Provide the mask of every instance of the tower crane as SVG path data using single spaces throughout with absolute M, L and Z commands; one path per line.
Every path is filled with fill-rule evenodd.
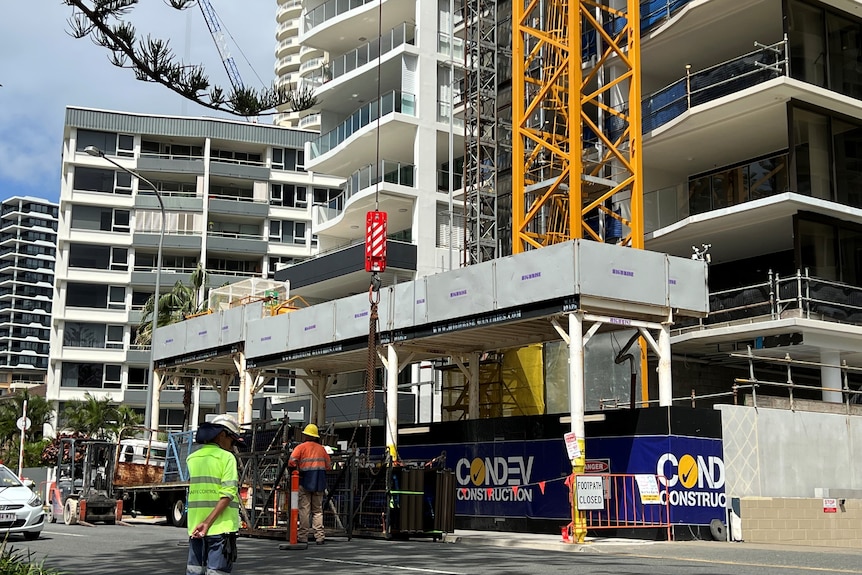
M 244 84 L 238 70 L 233 58 L 230 53 L 215 10 L 209 0 L 198 0 L 198 4 L 200 8 L 214 42 L 215 43 L 232 86 L 235 93 L 244 89 Z

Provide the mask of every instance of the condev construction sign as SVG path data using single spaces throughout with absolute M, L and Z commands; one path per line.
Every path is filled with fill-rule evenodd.
M 446 451 L 446 466 L 454 471 L 456 483 L 456 515 L 479 517 L 519 517 L 570 520 L 569 489 L 565 482 L 572 472 L 563 438 L 526 441 L 510 441 L 404 446 L 399 447 L 399 455 L 406 459 L 431 460 Z M 661 476 L 658 487 L 662 505 L 669 499 L 671 523 L 708 525 L 713 518 L 725 518 L 726 495 L 724 491 L 725 475 L 721 441 L 717 439 L 673 436 L 587 438 L 588 474 L 621 473 Z M 599 486 L 596 482 L 593 506 L 603 506 L 598 497 Z

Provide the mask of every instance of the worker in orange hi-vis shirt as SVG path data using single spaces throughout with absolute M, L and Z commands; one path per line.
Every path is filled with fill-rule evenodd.
M 326 489 L 326 473 L 331 467 L 331 461 L 325 447 L 321 445 L 318 427 L 314 424 L 308 424 L 303 431 L 304 441 L 292 451 L 288 464 L 290 468 L 298 470 L 300 482 L 299 493 L 299 511 L 298 542 L 302 543 L 308 541 L 309 527 L 313 532 L 317 545 L 324 545 L 325 535 L 323 520 L 323 499 Z M 311 516 L 311 523 L 309 526 L 309 516 Z

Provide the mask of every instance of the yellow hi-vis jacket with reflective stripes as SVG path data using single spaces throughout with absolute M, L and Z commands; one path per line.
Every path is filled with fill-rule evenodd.
M 196 526 L 206 518 L 222 497 L 229 497 L 232 503 L 214 521 L 207 533 L 208 536 L 237 532 L 239 528 L 238 472 L 236 459 L 233 454 L 213 443 L 202 446 L 188 456 L 187 460 L 190 482 L 187 505 L 188 509 L 187 515 L 188 531 L 190 536 Z

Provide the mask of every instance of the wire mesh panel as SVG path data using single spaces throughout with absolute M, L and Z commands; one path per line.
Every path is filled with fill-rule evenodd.
M 591 476 L 580 476 L 600 479 L 603 489 L 603 505 L 601 509 L 585 509 L 587 530 L 602 529 L 666 528 L 668 540 L 671 540 L 669 498 L 667 485 L 662 483 L 658 475 L 638 474 L 602 474 Z M 573 486 L 571 495 L 578 496 L 577 486 Z

